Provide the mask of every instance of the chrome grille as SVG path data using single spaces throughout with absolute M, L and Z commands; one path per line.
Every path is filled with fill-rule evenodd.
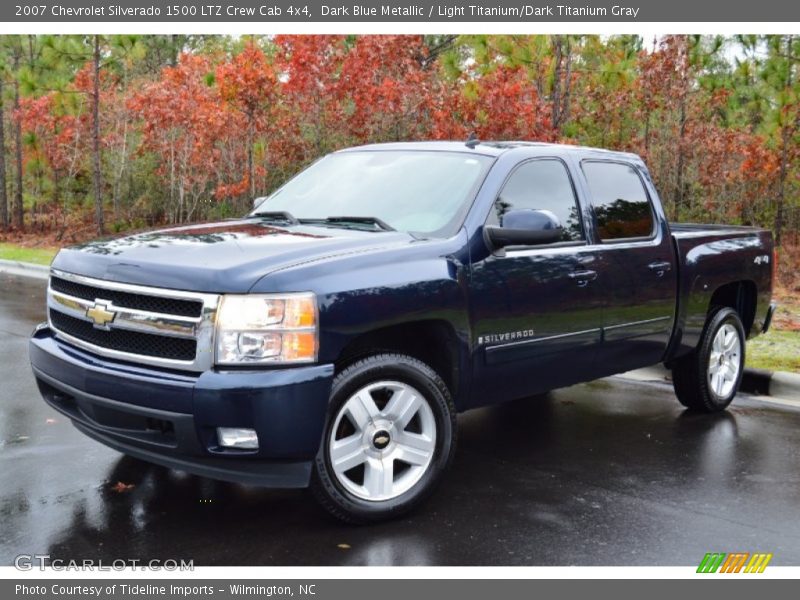
M 80 276 L 52 269 L 48 292 L 48 314 L 49 324 L 58 337 L 74 345 L 105 357 L 174 369 L 203 371 L 213 367 L 214 345 L 214 325 L 219 299 L 218 295 L 172 290 L 118 283 Z
M 100 288 L 79 283 L 58 277 L 52 276 L 49 284 L 53 290 L 74 297 L 93 301 L 100 298 L 113 302 L 114 306 L 136 309 L 155 313 L 194 317 L 201 317 L 203 306 L 202 301 L 168 298 L 137 294 L 104 288 Z
M 196 341 L 191 339 L 168 337 L 120 329 L 99 329 L 90 322 L 51 309 L 49 315 L 52 325 L 59 331 L 83 341 L 106 349 L 153 357 L 175 360 L 193 361 L 196 355 Z

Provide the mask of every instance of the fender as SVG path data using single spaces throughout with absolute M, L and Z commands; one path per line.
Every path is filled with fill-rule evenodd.
M 679 309 L 670 358 L 677 358 L 693 350 L 699 343 L 713 297 L 723 286 L 735 283 L 745 282 L 761 292 L 757 294 L 755 316 L 749 333 L 751 338 L 761 332 L 769 307 L 771 283 L 771 271 L 769 260 L 764 261 L 762 257 L 771 245 L 762 237 L 768 233 L 756 233 L 743 237 L 727 237 L 731 232 L 721 231 L 709 241 L 703 241 L 691 236 L 676 236 L 676 249 L 682 269 L 680 274 L 678 291 Z
M 273 272 L 253 286 L 251 293 L 265 293 L 287 289 L 313 291 L 318 297 L 320 333 L 319 362 L 324 363 L 336 362 L 348 345 L 360 337 L 383 328 L 442 321 L 453 332 L 459 373 L 458 388 L 460 392 L 468 390 L 471 377 L 470 341 L 471 335 L 468 314 L 468 275 L 466 267 L 466 234 L 463 229 L 450 240 L 420 240 L 399 248 L 393 247 L 371 252 L 342 255 L 296 265 Z

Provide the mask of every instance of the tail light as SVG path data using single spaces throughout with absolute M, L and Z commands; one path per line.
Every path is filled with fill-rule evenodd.
M 773 287 L 777 285 L 778 266 L 779 256 L 777 247 L 773 247 L 772 266 L 772 283 Z

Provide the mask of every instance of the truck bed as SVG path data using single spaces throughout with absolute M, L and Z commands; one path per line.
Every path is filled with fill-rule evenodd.
M 767 230 L 755 227 L 718 224 L 677 223 L 676 223 L 670 221 L 669 226 L 674 238 L 684 239 L 702 236 L 710 236 L 731 235 L 754 234 L 761 232 L 766 232 Z
M 749 337 L 759 335 L 767 318 L 772 288 L 772 233 L 768 230 L 756 227 L 686 223 L 670 223 L 679 269 L 675 332 L 670 354 L 674 357 L 686 353 L 696 346 L 705 323 L 709 306 L 713 304 L 713 292 L 725 294 L 726 286 L 733 282 L 745 282 L 745 287 L 729 287 L 732 293 L 735 288 L 737 296 L 735 300 L 745 318 L 745 328 Z

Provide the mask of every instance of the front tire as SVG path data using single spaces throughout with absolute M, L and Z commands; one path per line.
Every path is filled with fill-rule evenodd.
M 456 431 L 455 411 L 449 390 L 437 373 L 426 364 L 409 356 L 385 353 L 361 359 L 340 372 L 333 381 L 329 416 L 321 446 L 317 456 L 311 486 L 313 493 L 324 508 L 339 519 L 352 523 L 375 522 L 397 517 L 411 511 L 429 496 L 451 462 L 455 447 Z
M 682 404 L 692 410 L 710 413 L 724 410 L 732 401 L 738 390 L 743 374 L 745 362 L 745 332 L 740 318 L 737 312 L 730 308 L 721 308 L 712 314 L 707 323 L 698 348 L 678 361 L 673 368 L 673 383 L 676 395 Z

